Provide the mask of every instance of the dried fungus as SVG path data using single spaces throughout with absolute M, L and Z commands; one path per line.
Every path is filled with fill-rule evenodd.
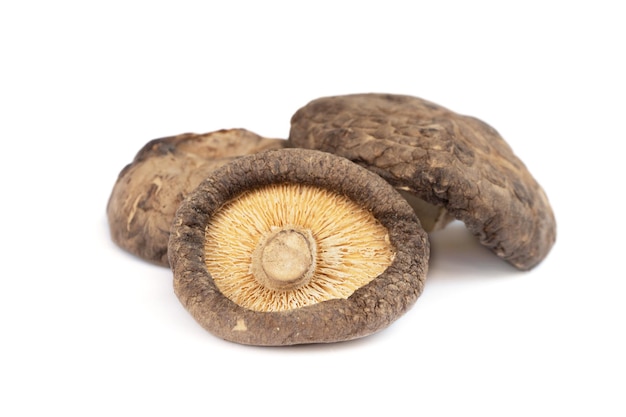
M 231 129 L 202 134 L 190 133 L 152 140 L 139 151 L 132 162 L 121 171 L 111 193 L 107 207 L 107 215 L 112 239 L 118 246 L 139 257 L 162 266 L 168 266 L 167 249 L 170 228 L 175 212 L 182 201 L 210 172 L 238 157 L 284 147 L 286 140 L 265 138 L 244 129 Z
M 169 246 L 170 263 L 174 272 L 175 291 L 181 302 L 201 325 L 218 336 L 238 343 L 258 345 L 282 345 L 335 342 L 362 337 L 383 329 L 405 312 L 416 300 L 422 291 L 428 264 L 429 249 L 427 237 L 411 207 L 388 183 L 378 176 L 343 158 L 326 153 L 301 149 L 283 149 L 240 158 L 212 172 L 181 205 L 174 220 Z
M 496 130 L 479 119 L 459 114 L 431 102 L 412 96 L 386 94 L 356 94 L 316 99 L 301 108 L 292 116 L 289 140 L 290 146 L 324 151 L 345 157 L 378 174 L 403 193 L 425 204 L 443 208 L 454 218 L 461 220 L 483 245 L 519 269 L 526 270 L 535 266 L 546 257 L 556 239 L 556 224 L 553 212 L 545 192 L 526 167 Z M 441 222 L 446 223 L 445 214 Z

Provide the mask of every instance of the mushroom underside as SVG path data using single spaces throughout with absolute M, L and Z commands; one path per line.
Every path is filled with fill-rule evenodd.
M 366 336 L 387 326 L 405 312 L 416 300 L 422 290 L 427 268 L 429 249 L 427 237 L 410 206 L 391 186 L 379 177 L 343 158 L 321 152 L 299 149 L 287 149 L 239 159 L 215 171 L 182 204 L 173 223 L 169 249 L 177 296 L 198 322 L 209 331 L 227 340 L 245 344 L 274 345 L 335 342 Z

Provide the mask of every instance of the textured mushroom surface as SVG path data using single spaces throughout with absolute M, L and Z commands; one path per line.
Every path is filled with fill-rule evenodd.
M 461 220 L 483 245 L 519 269 L 530 269 L 544 259 L 555 242 L 556 232 L 555 218 L 545 192 L 497 131 L 479 119 L 458 114 L 439 105 L 411 96 L 383 94 L 356 94 L 316 99 L 300 109 L 292 116 L 289 140 L 291 146 L 321 150 L 343 156 L 380 175 L 395 187 L 436 206 L 442 206 L 457 219 Z
M 167 249 L 170 227 L 176 210 L 186 195 L 190 192 L 212 171 L 237 157 L 284 147 L 285 140 L 265 138 L 244 129 L 231 129 L 202 134 L 190 133 L 152 140 L 139 151 L 132 162 L 121 171 L 115 184 L 107 205 L 107 214 L 112 239 L 120 247 L 144 259 L 163 266 L 168 266 Z
M 372 215 L 369 211 L 346 197 L 323 188 L 298 184 L 278 184 L 257 189 L 239 197 L 220 209 L 210 221 L 206 231 L 205 263 L 220 291 L 241 306 L 259 311 L 280 311 L 298 308 L 334 298 L 345 298 L 383 272 L 392 262 L 394 252 L 388 238 L 388 231 Z
M 382 178 L 344 158 L 321 152 L 302 149 L 283 149 L 240 158 L 216 170 L 191 193 L 181 205 L 173 222 L 168 252 L 174 275 L 174 289 L 182 304 L 205 329 L 226 340 L 252 345 L 284 345 L 337 342 L 365 336 L 385 328 L 405 312 L 422 293 L 429 257 L 428 238 L 410 205 Z

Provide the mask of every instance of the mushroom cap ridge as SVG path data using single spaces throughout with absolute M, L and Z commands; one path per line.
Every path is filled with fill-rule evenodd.
M 244 344 L 261 345 L 285 345 L 334 342 L 359 338 L 383 329 L 409 309 L 422 292 L 428 266 L 429 248 L 428 239 L 411 207 L 392 187 L 378 176 L 343 158 L 322 152 L 300 149 L 284 149 L 240 158 L 216 170 L 191 193 L 179 207 L 172 225 L 168 251 L 174 275 L 174 289 L 181 302 L 191 314 L 205 329 L 224 339 Z M 389 239 L 397 252 L 392 264 L 380 275 L 345 299 L 333 299 L 297 309 L 277 312 L 259 312 L 241 307 L 222 294 L 215 284 L 204 263 L 204 250 L 205 228 L 210 218 L 227 202 L 248 190 L 278 183 L 292 183 L 324 187 L 347 197 L 370 210 L 376 219 L 389 230 Z
M 554 214 L 544 191 L 525 166 L 495 129 L 478 119 L 458 114 L 431 102 L 413 96 L 371 93 L 319 98 L 300 108 L 292 117 L 289 139 L 290 146 L 320 150 L 343 156 L 380 175 L 398 189 L 409 192 L 432 204 L 445 207 L 450 214 L 462 221 L 484 246 L 519 269 L 526 270 L 535 266 L 546 257 L 556 239 L 556 224 Z

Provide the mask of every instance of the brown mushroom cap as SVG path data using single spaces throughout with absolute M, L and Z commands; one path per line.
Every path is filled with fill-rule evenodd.
M 406 191 L 431 204 L 445 207 L 448 212 L 463 222 L 482 244 L 519 269 L 526 270 L 538 264 L 547 254 L 555 241 L 556 231 L 555 217 L 544 191 L 496 130 L 478 119 L 458 114 L 436 104 L 411 96 L 383 94 L 358 94 L 353 95 L 319 98 L 301 108 L 292 116 L 289 140 L 291 146 L 321 150 L 343 156 L 380 175 L 398 189 Z
M 231 129 L 202 134 L 189 133 L 150 141 L 138 152 L 133 161 L 121 171 L 115 184 L 107 205 L 107 214 L 112 239 L 119 246 L 137 256 L 163 266 L 168 266 L 167 249 L 170 226 L 176 210 L 183 199 L 190 192 L 212 171 L 237 157 L 283 147 L 286 140 L 265 138 L 243 129 Z
M 170 263 L 173 270 L 175 291 L 182 304 L 205 329 L 226 340 L 253 345 L 286 345 L 343 341 L 365 336 L 384 328 L 405 312 L 421 294 L 427 270 L 429 251 L 428 239 L 412 209 L 404 199 L 382 178 L 343 158 L 323 152 L 300 149 L 283 149 L 240 158 L 216 170 L 191 193 L 180 206 L 173 223 L 169 246 Z M 365 222 L 369 224 L 363 232 L 358 231 Z M 256 276 L 259 269 L 268 277 Z M 274 283 L 266 286 L 266 279 Z

